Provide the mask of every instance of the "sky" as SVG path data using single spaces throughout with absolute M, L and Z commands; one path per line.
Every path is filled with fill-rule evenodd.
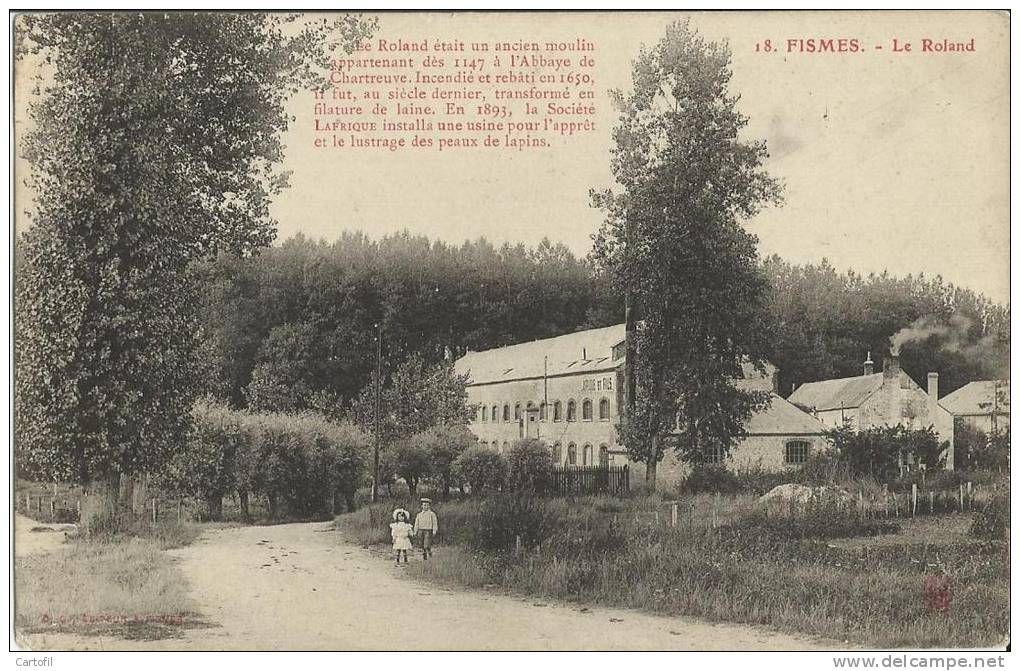
M 766 210 L 745 224 L 759 238 L 761 255 L 777 254 L 794 263 L 819 262 L 824 256 L 839 270 L 936 275 L 1005 303 L 1009 298 L 1009 18 L 1004 12 L 910 12 L 719 12 L 688 15 L 652 13 L 381 14 L 376 38 L 489 40 L 586 38 L 596 44 L 596 132 L 537 152 L 490 151 L 434 153 L 313 149 L 312 95 L 300 94 L 290 102 L 295 121 L 284 139 L 291 187 L 272 206 L 279 223 L 279 242 L 295 234 L 332 240 L 343 230 L 362 230 L 374 237 L 404 230 L 455 243 L 484 236 L 495 243 L 536 243 L 544 237 L 566 244 L 578 256 L 586 255 L 603 215 L 590 207 L 589 190 L 614 186 L 608 160 L 615 115 L 607 91 L 630 88 L 631 62 L 642 46 L 657 43 L 668 21 L 690 15 L 693 27 L 709 40 L 727 40 L 732 51 L 731 93 L 740 94 L 739 109 L 750 118 L 746 138 L 767 140 L 770 156 L 765 167 L 785 184 L 785 204 Z M 787 39 L 857 38 L 866 50 L 851 54 L 787 53 Z M 922 38 L 975 41 L 974 53 L 919 53 Z M 781 49 L 770 53 L 755 52 L 755 43 L 769 38 Z M 892 53 L 892 40 L 914 43 L 914 53 Z M 16 110 L 20 129 L 26 128 L 23 95 Z

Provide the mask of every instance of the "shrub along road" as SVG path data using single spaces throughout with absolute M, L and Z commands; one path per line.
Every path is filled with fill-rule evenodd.
M 747 626 L 710 623 L 689 618 L 668 618 L 624 610 L 552 603 L 495 593 L 454 591 L 404 577 L 421 573 L 420 556 L 406 569 L 397 569 L 386 559 L 348 542 L 329 522 L 270 526 L 208 529 L 194 545 L 169 551 L 186 577 L 201 618 L 211 626 L 183 630 L 181 638 L 141 641 L 53 633 L 30 635 L 25 641 L 32 649 L 235 650 L 355 650 L 704 650 L 829 649 L 845 647 L 839 642 L 814 640 Z

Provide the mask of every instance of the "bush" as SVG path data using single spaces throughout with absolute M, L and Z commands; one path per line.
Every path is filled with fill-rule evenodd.
M 975 515 L 969 531 L 970 535 L 979 538 L 999 540 L 1005 540 L 1008 536 L 1010 520 L 1009 496 L 1005 493 L 998 493 Z
M 499 490 L 504 486 L 507 472 L 507 463 L 503 456 L 495 451 L 480 445 L 475 445 L 468 448 L 456 461 L 457 470 L 470 488 L 472 495 L 479 494 L 487 490 Z
M 508 457 L 507 483 L 511 491 L 543 494 L 547 492 L 551 486 L 553 462 L 549 448 L 543 443 L 535 439 L 523 439 L 515 442 L 511 448 Z
M 956 469 L 976 469 L 1002 472 L 1009 470 L 1009 428 L 987 433 L 975 427 L 965 420 L 957 419 L 954 426 L 954 464 Z
M 424 451 L 428 458 L 428 472 L 443 493 L 444 498 L 449 498 L 451 486 L 456 483 L 458 475 L 455 462 L 466 450 L 477 442 L 473 434 L 462 424 L 431 427 L 411 437 L 410 442 Z
M 541 500 L 528 496 L 501 494 L 486 499 L 481 504 L 478 518 L 473 521 L 466 530 L 468 544 L 478 550 L 489 552 L 500 552 L 514 549 L 519 536 L 523 548 L 534 547 L 546 540 L 553 532 L 557 520 Z
M 682 482 L 679 490 L 685 494 L 712 493 L 737 493 L 742 489 L 740 480 L 734 473 L 722 466 L 706 465 L 697 465 Z
M 808 459 L 800 468 L 798 474 L 798 482 L 813 485 L 829 485 L 846 482 L 852 479 L 849 463 L 832 452 L 824 451 L 812 453 Z
M 365 472 L 365 454 L 370 442 L 368 436 L 352 425 L 333 423 L 316 414 L 250 414 L 202 403 L 193 409 L 193 425 L 187 439 L 166 469 L 157 475 L 154 484 L 171 493 L 191 496 L 205 501 L 210 518 L 220 517 L 224 495 L 237 492 L 244 518 L 250 520 L 249 499 L 251 495 L 267 497 L 271 518 L 282 512 L 304 518 L 331 513 L 339 499 L 346 500 L 349 509 L 353 504 L 355 492 Z
M 941 441 L 930 426 L 920 430 L 907 429 L 904 425 L 876 427 L 858 431 L 845 425 L 825 432 L 826 439 L 832 444 L 839 459 L 846 463 L 851 475 L 856 477 L 865 476 L 888 482 L 898 477 L 900 460 L 909 455 L 917 462 L 926 464 L 929 473 L 944 466 L 944 452 L 948 447 L 948 443 Z

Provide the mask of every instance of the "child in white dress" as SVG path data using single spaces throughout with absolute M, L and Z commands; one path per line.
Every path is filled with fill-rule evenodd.
M 413 532 L 413 527 L 408 523 L 409 513 L 403 509 L 399 508 L 393 511 L 394 522 L 390 524 L 391 534 L 393 542 L 393 549 L 396 554 L 396 565 L 400 566 L 401 553 L 403 555 L 404 565 L 408 565 L 407 551 L 412 549 L 411 537 Z

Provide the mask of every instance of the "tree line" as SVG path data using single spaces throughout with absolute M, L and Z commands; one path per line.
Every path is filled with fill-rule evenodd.
M 405 232 L 375 240 L 353 231 L 329 242 L 296 236 L 251 257 L 225 254 L 191 268 L 199 303 L 205 391 L 234 408 L 268 411 L 320 410 L 336 418 L 353 412 L 361 423 L 372 420 L 376 338 L 382 336 L 384 386 L 388 387 L 405 362 L 414 361 L 403 373 L 405 388 L 432 366 L 465 353 L 619 323 L 623 320 L 623 294 L 589 262 L 546 240 L 531 248 L 523 244 L 496 247 L 482 239 L 456 245 Z M 1004 376 L 1008 371 L 1010 309 L 972 291 L 923 275 L 862 274 L 837 270 L 826 261 L 798 266 L 772 255 L 759 263 L 767 288 L 760 319 L 767 358 L 779 368 L 780 395 L 790 395 L 793 386 L 816 380 L 859 375 L 869 351 L 879 371 L 893 335 L 926 317 L 946 326 L 926 338 L 906 342 L 900 350 L 901 366 L 918 381 L 938 370 L 943 395 L 973 380 Z M 386 437 L 392 435 L 391 420 L 384 418 Z

